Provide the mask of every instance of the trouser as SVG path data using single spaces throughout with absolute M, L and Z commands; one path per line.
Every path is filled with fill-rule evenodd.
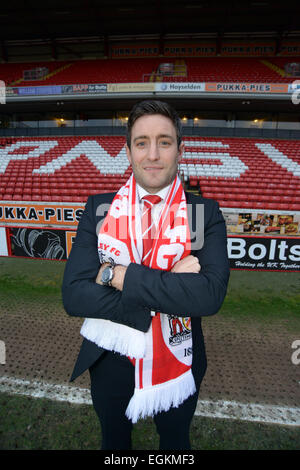
M 112 352 L 106 352 L 99 360 L 90 367 L 91 387 L 91 394 L 94 407 L 101 424 L 102 434 L 102 450 L 132 449 L 131 439 L 132 423 L 125 415 L 128 404 L 134 392 L 134 367 L 128 359 Z M 197 391 L 176 408 L 171 408 L 166 412 L 161 412 L 154 416 L 154 420 L 160 439 L 160 450 L 175 450 L 190 449 L 189 429 L 196 407 L 200 385 L 206 371 L 206 358 L 193 359 L 192 368 Z

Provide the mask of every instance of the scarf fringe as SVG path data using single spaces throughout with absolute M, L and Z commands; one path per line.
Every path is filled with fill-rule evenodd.
M 126 411 L 126 415 L 134 424 L 140 419 L 151 416 L 163 411 L 168 411 L 172 407 L 177 407 L 189 397 L 196 392 L 196 388 L 194 379 L 191 369 L 184 374 L 174 379 L 167 382 L 142 389 L 135 389 L 134 394 L 129 403 Z
M 85 338 L 97 344 L 97 346 L 101 347 L 107 350 L 117 352 L 123 355 L 140 359 L 145 356 L 146 343 L 145 338 L 145 333 L 142 332 L 121 324 L 116 323 L 108 320 L 98 319 L 92 319 L 85 319 L 80 332 Z

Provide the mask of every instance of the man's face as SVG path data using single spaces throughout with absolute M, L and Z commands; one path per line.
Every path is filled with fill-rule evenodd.
M 132 127 L 131 138 L 131 149 L 126 146 L 127 157 L 132 167 L 137 183 L 150 193 L 155 193 L 167 186 L 173 181 L 177 173 L 179 160 L 181 160 L 184 148 L 182 143 L 178 150 L 176 132 L 175 127 L 170 119 L 162 115 L 157 114 L 153 115 L 145 115 L 137 119 Z

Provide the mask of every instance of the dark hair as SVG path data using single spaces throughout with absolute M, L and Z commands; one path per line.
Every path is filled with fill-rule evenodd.
M 155 100 L 146 100 L 136 104 L 132 109 L 129 116 L 127 126 L 127 144 L 130 150 L 131 144 L 131 134 L 132 128 L 136 120 L 141 117 L 145 115 L 150 115 L 159 114 L 169 118 L 174 125 L 176 132 L 178 149 L 182 139 L 182 128 L 181 121 L 175 109 L 167 103 L 161 101 Z

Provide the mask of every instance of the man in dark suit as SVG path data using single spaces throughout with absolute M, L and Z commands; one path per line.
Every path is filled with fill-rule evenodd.
M 195 384 L 195 391 L 179 404 L 154 413 L 154 419 L 160 438 L 160 449 L 190 449 L 189 432 L 190 424 L 195 411 L 200 385 L 206 370 L 206 357 L 200 317 L 215 314 L 220 308 L 225 297 L 229 275 L 225 222 L 218 205 L 215 201 L 203 198 L 187 192 L 185 196 L 188 209 L 188 221 L 191 234 L 196 234 L 190 253 L 172 264 L 171 269 L 155 269 L 142 262 L 131 262 L 126 265 L 111 263 L 112 259 L 103 259 L 99 251 L 98 234 L 110 206 L 115 197 L 115 193 L 90 196 L 78 226 L 77 235 L 66 265 L 62 290 L 64 307 L 69 315 L 95 319 L 108 320 L 114 324 L 122 325 L 146 334 L 152 326 L 155 312 L 164 312 L 176 331 L 178 319 L 189 316 L 191 320 L 192 346 L 183 350 L 185 355 L 192 355 L 191 369 Z M 157 226 L 169 189 L 177 178 L 178 164 L 184 152 L 180 119 L 175 111 L 168 104 L 157 101 L 145 101 L 134 106 L 129 118 L 126 150 L 133 172 L 137 187 L 138 202 L 142 207 L 144 195 L 160 195 L 160 201 L 152 214 L 153 225 Z M 102 428 L 102 449 L 131 449 L 132 421 L 124 414 L 135 389 L 135 369 L 129 357 L 113 350 L 109 350 L 85 337 L 71 378 L 73 380 L 86 370 L 90 371 L 92 400 Z

